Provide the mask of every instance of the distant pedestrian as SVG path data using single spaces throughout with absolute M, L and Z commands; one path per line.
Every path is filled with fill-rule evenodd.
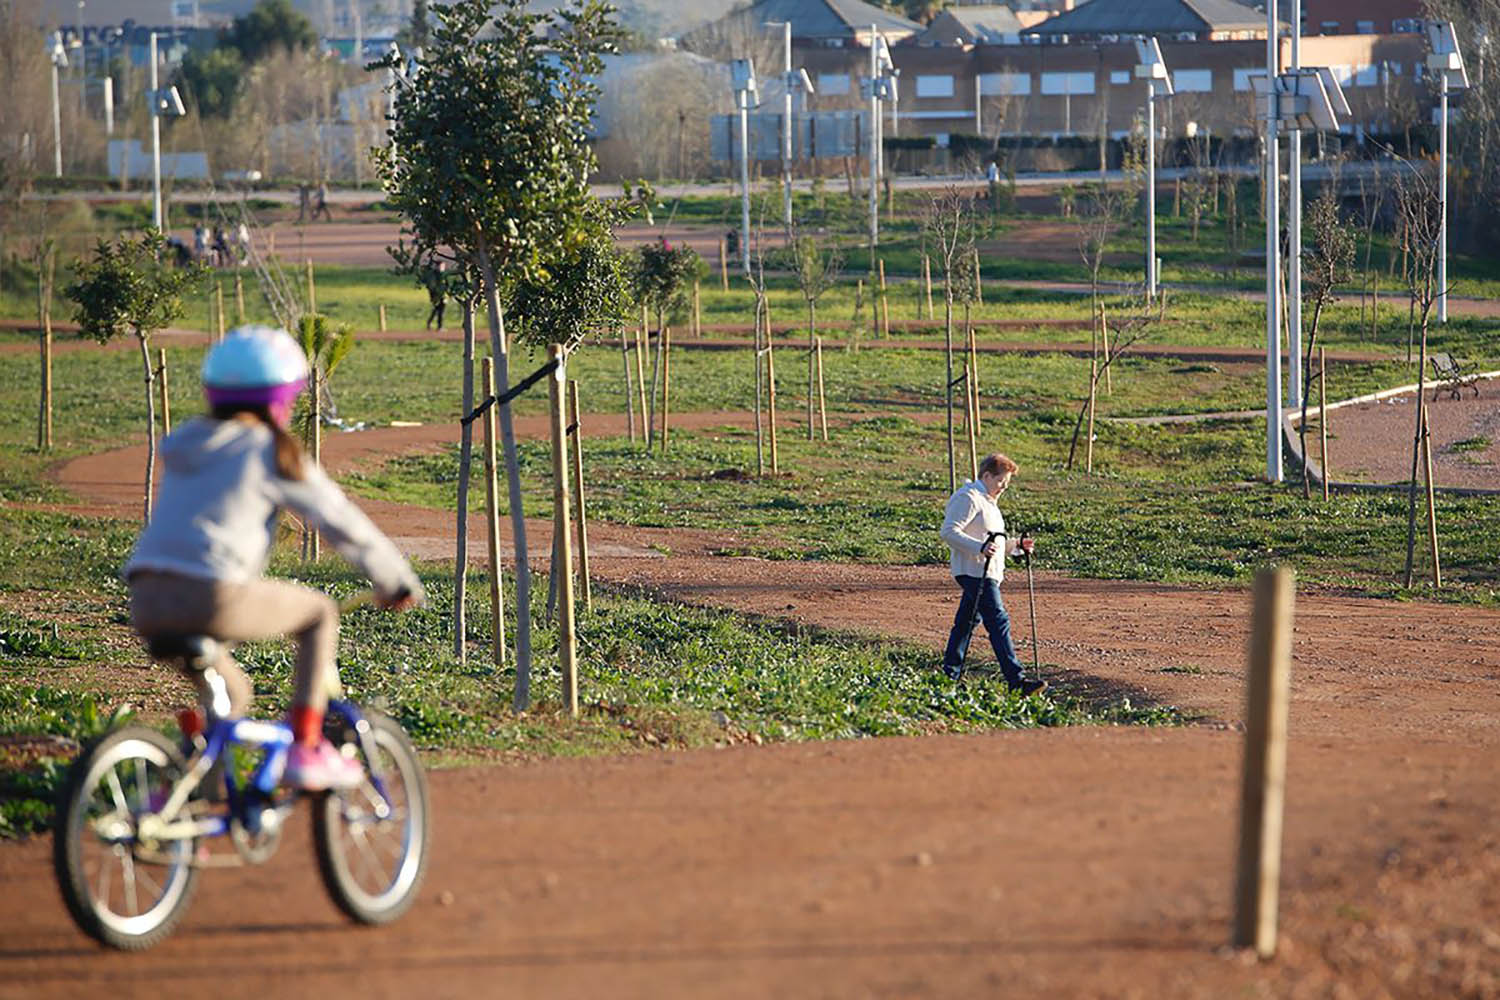
M 242 220 L 236 228 L 236 246 L 239 264 L 243 266 L 249 259 L 251 246 L 251 239 L 247 224 Z
M 222 226 L 215 226 L 213 232 L 212 250 L 213 254 L 213 267 L 227 267 L 229 262 L 229 250 L 227 238 Z
M 446 286 L 446 262 L 440 260 L 435 263 L 427 265 L 422 272 L 422 281 L 429 295 L 431 310 L 424 328 L 442 330 L 447 293 Z
M 320 182 L 317 188 L 312 215 L 315 222 L 320 214 L 328 221 L 332 221 L 331 212 L 328 206 L 328 189 L 326 183 Z
M 202 261 L 207 253 L 207 231 L 204 225 L 200 221 L 194 228 L 193 244 L 194 254 L 194 259 L 198 261 Z
M 1004 454 L 994 453 L 982 460 L 978 478 L 963 485 L 949 498 L 940 535 L 951 549 L 950 569 L 962 593 L 943 660 L 942 671 L 954 680 L 962 677 L 977 611 L 986 628 L 1000 670 L 1008 687 L 1027 696 L 1044 690 L 1046 681 L 1026 678 L 1011 641 L 1009 619 L 1000 594 L 1006 552 L 1031 554 L 1033 541 L 1024 537 L 1014 546 L 1009 545 L 1003 516 L 996 503 L 1019 467 Z

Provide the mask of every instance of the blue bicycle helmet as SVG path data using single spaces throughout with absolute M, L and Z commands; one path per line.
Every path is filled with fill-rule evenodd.
M 261 325 L 248 325 L 233 329 L 209 351 L 202 366 L 201 379 L 209 403 L 214 406 L 227 405 L 269 406 L 292 401 L 306 387 L 309 369 L 305 355 L 296 340 L 284 330 Z

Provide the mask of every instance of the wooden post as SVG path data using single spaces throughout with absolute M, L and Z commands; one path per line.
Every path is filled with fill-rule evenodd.
M 552 456 L 554 516 L 553 530 L 559 558 L 554 571 L 558 589 L 559 655 L 562 677 L 562 697 L 568 713 L 575 718 L 578 714 L 578 682 L 576 668 L 576 642 L 574 624 L 574 600 L 571 567 L 572 551 L 570 531 L 567 442 L 563 395 L 566 384 L 566 372 L 562 345 L 552 343 L 549 347 L 549 358 L 558 364 L 549 382 L 549 390 L 552 430 Z
M 815 338 L 815 349 L 817 382 L 818 402 L 822 439 L 825 443 L 829 440 L 826 415 L 826 395 L 825 397 L 821 336 Z
M 969 357 L 970 375 L 970 391 L 974 401 L 973 413 L 974 417 L 974 428 L 976 437 L 982 432 L 981 427 L 979 392 L 977 377 L 977 350 L 974 330 L 970 317 L 970 309 L 969 304 L 965 302 L 965 320 L 967 347 Z
M 222 282 L 215 282 L 215 295 L 217 318 L 217 336 L 221 341 L 226 335 L 226 318 Z
M 583 474 L 582 441 L 578 382 L 570 378 L 568 382 L 569 422 L 573 440 L 572 460 L 574 496 L 574 513 L 577 526 L 577 539 L 579 558 L 579 579 L 581 586 L 582 599 L 585 610 L 591 610 L 591 580 L 587 528 L 587 514 Z
M 1435 515 L 1435 490 L 1431 449 L 1431 435 L 1428 420 L 1428 410 L 1424 408 L 1422 414 L 1422 446 L 1425 469 L 1425 486 L 1429 539 L 1432 561 L 1432 579 L 1435 588 L 1441 588 L 1442 582 Z
M 326 376 L 314 363 L 309 380 L 309 401 L 311 413 L 309 432 L 309 454 L 313 462 L 317 465 L 321 460 L 321 386 Z M 321 557 L 321 537 L 315 528 L 307 523 L 304 539 L 304 558 L 316 562 Z
M 1326 362 L 1324 348 L 1319 346 L 1319 401 L 1320 445 L 1320 459 L 1322 475 L 1322 490 L 1325 503 L 1330 497 L 1330 476 L 1328 463 L 1326 387 Z
M 497 407 L 491 404 L 484 416 L 484 458 L 486 517 L 490 586 L 490 599 L 493 625 L 492 642 L 492 662 L 502 667 L 506 661 L 505 625 L 503 607 L 503 582 L 500 552 L 500 526 L 498 505 L 497 458 Z M 486 357 L 481 360 L 481 391 L 486 400 L 495 395 L 494 358 Z
M 692 301 L 693 331 L 693 335 L 698 338 L 702 338 L 700 288 L 700 284 L 699 280 L 695 278 L 693 286 Z
M 727 258 L 727 248 L 725 239 L 720 238 L 718 248 L 722 290 L 727 293 L 729 289 Z
M 625 398 L 628 434 L 630 443 L 636 442 L 636 429 L 634 396 L 635 388 L 632 383 L 631 368 L 631 352 L 624 325 L 622 323 L 619 328 L 624 376 Z
M 646 311 L 643 305 L 641 326 L 637 329 L 635 339 L 635 362 L 637 389 L 641 426 L 641 440 L 649 443 L 648 416 L 647 393 L 644 377 L 644 364 Z
M 765 310 L 767 390 L 767 412 L 771 471 L 774 476 L 779 472 L 776 419 L 776 396 L 773 341 L 769 311 L 769 302 L 767 301 Z
M 386 332 L 388 327 L 387 324 L 387 312 L 385 303 L 381 302 L 378 306 L 378 328 L 380 332 Z
M 754 347 L 753 351 L 755 396 L 754 420 L 756 439 L 757 477 L 763 477 L 765 472 L 764 451 L 764 435 L 762 401 L 764 378 L 762 338 L 763 304 L 761 293 L 757 291 L 754 316 Z
M 978 415 L 978 401 L 974 385 L 974 367 L 972 361 L 966 367 L 966 415 L 967 433 L 971 462 L 971 480 L 978 481 L 978 437 L 977 433 Z
M 1098 375 L 1098 358 L 1096 354 L 1091 355 L 1087 426 L 1086 457 L 1086 472 L 1092 474 L 1092 461 L 1095 426 L 1096 396 L 1096 390 Z
M 268 243 L 267 252 L 268 258 L 274 258 L 276 251 L 275 247 L 276 241 L 276 233 L 274 229 L 270 229 L 268 235 Z
M 234 282 L 234 289 L 237 326 L 245 323 L 245 312 L 242 275 L 236 271 Z
M 40 364 L 41 369 L 38 432 L 38 449 L 50 450 L 53 444 L 52 423 L 52 363 L 53 333 L 51 323 L 52 292 L 55 279 L 55 253 L 49 253 L 38 268 L 38 305 Z
M 160 402 L 163 425 L 163 436 L 171 433 L 171 422 L 170 401 L 168 383 L 168 369 L 165 350 L 158 348 L 158 371 Z
M 923 267 L 923 280 L 925 293 L 926 313 L 926 319 L 931 320 L 935 319 L 935 314 L 932 295 L 932 284 L 930 258 L 924 254 L 922 259 Z
M 972 256 L 974 269 L 975 289 L 975 300 L 978 305 L 983 306 L 982 279 L 979 256 L 977 252 Z
M 856 290 L 852 320 L 857 318 L 863 304 L 864 283 L 862 278 L 856 280 Z
M 1290 663 L 1292 644 L 1294 587 L 1292 572 L 1286 567 L 1261 571 L 1255 580 L 1237 869 L 1233 945 L 1253 949 L 1262 959 L 1275 955 L 1285 776 Z
M 1109 333 L 1107 325 L 1107 314 L 1104 306 L 1101 301 L 1099 315 L 1099 325 L 1101 337 L 1101 343 L 1102 357 L 1106 363 L 1103 372 L 1106 394 L 1112 394 L 1112 366 L 1107 364 L 1109 357 Z
M 668 445 L 670 401 L 670 327 L 664 326 L 660 334 L 663 363 L 662 375 L 663 379 L 661 402 L 661 449 L 664 454 Z
M 889 316 L 889 304 L 885 268 L 883 258 L 878 261 L 880 301 L 880 317 L 881 335 L 886 338 L 890 337 Z
M 305 258 L 305 274 L 308 310 L 311 313 L 317 313 L 314 273 L 312 262 L 310 258 Z

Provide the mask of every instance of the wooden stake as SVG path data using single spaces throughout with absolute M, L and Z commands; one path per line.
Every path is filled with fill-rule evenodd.
M 635 407 L 634 400 L 635 388 L 632 383 L 631 368 L 631 353 L 625 329 L 622 323 L 619 330 L 624 379 L 628 434 L 631 444 L 636 441 Z
M 722 290 L 727 293 L 729 289 L 727 258 L 727 248 L 725 239 L 720 238 L 718 248 Z
M 215 295 L 217 318 L 217 336 L 221 341 L 226 335 L 226 318 L 222 282 L 215 282 Z
M 975 300 L 978 305 L 983 305 L 982 280 L 979 256 L 977 252 L 972 257 L 973 261 L 975 285 Z
M 309 436 L 309 446 L 310 456 L 314 464 L 321 464 L 321 385 L 327 378 L 315 364 L 311 373 L 309 400 L 311 408 L 311 416 Z M 306 529 L 306 557 L 313 562 L 319 561 L 321 554 L 321 537 L 317 530 L 309 524 Z
M 1101 339 L 1102 358 L 1106 362 L 1103 372 L 1103 376 L 1106 394 L 1112 395 L 1112 366 L 1107 364 L 1109 357 L 1109 335 L 1106 310 L 1102 302 L 1100 304 L 1099 320 Z
M 767 388 L 767 412 L 771 471 L 774 476 L 779 473 L 776 416 L 776 389 L 774 363 L 774 350 L 769 310 L 769 301 L 765 308 Z
M 305 258 L 305 274 L 308 310 L 311 314 L 317 312 L 314 271 L 312 262 L 310 258 Z
M 1092 475 L 1092 459 L 1095 424 L 1096 392 L 1098 369 L 1098 357 L 1095 353 L 1091 358 L 1090 372 L 1091 376 L 1089 385 L 1086 452 L 1086 472 Z
M 236 272 L 234 280 L 234 289 L 237 326 L 245 323 L 245 311 L 242 274 Z
M 1442 581 L 1435 516 L 1435 489 L 1431 448 L 1431 434 L 1428 419 L 1428 410 L 1424 408 L 1422 415 L 1422 446 L 1425 469 L 1425 486 L 1429 540 L 1432 560 L 1432 579 L 1435 588 L 1441 588 Z
M 974 401 L 974 428 L 976 437 L 982 433 L 981 425 L 979 395 L 979 387 L 977 379 L 977 353 L 975 333 L 971 320 L 969 303 L 965 302 L 965 321 L 967 348 L 969 357 L 970 375 L 970 388 Z
M 53 444 L 52 423 L 52 351 L 51 302 L 55 273 L 56 255 L 52 252 L 38 267 L 38 306 L 40 361 L 40 390 L 38 432 L 38 449 L 50 450 Z
M 879 269 L 880 311 L 881 335 L 886 338 L 890 337 L 889 308 L 889 303 L 884 261 L 880 259 L 878 263 Z
M 974 388 L 974 369 L 972 360 L 966 367 L 966 379 L 965 390 L 967 435 L 971 461 L 971 480 L 978 481 L 978 439 L 977 435 L 978 411 L 978 403 Z
M 825 397 L 821 336 L 815 338 L 815 348 L 818 400 L 822 439 L 825 443 L 829 440 L 826 415 L 826 395 Z
M 498 505 L 497 456 L 497 407 L 492 405 L 486 411 L 484 418 L 484 459 L 486 518 L 490 583 L 490 599 L 493 625 L 492 644 L 492 662 L 499 667 L 506 663 L 505 623 L 503 609 L 503 582 L 500 552 L 500 525 Z M 481 390 L 486 400 L 495 394 L 494 359 L 486 357 L 481 360 Z
M 642 322 L 636 333 L 635 344 L 635 353 L 637 388 L 641 425 L 641 439 L 649 444 L 650 438 L 648 418 L 649 410 L 647 399 L 647 391 L 644 376 L 644 354 L 646 347 L 644 342 L 646 323 L 646 309 L 642 306 Z
M 753 351 L 755 396 L 754 403 L 754 420 L 756 439 L 757 477 L 763 477 L 765 472 L 764 451 L 764 432 L 762 410 L 764 375 L 762 356 L 763 301 L 758 291 L 757 293 L 754 316 L 754 347 Z
M 584 610 L 591 610 L 591 579 L 587 527 L 587 513 L 583 472 L 582 441 L 578 384 L 576 380 L 568 379 L 570 432 L 573 436 L 572 460 L 574 495 L 574 512 L 577 525 L 577 538 L 579 557 L 579 579 L 581 587 Z
M 660 334 L 660 344 L 662 355 L 662 381 L 660 434 L 661 438 L 661 450 L 664 454 L 668 445 L 670 397 L 669 393 L 670 377 L 670 327 L 664 326 Z
M 693 288 L 692 300 L 693 318 L 693 335 L 698 338 L 702 338 L 700 291 L 700 284 L 699 280 L 695 278 Z
M 1290 663 L 1292 643 L 1294 587 L 1292 573 L 1287 567 L 1261 571 L 1255 580 L 1238 853 L 1233 944 L 1238 947 L 1253 948 L 1262 959 L 1274 956 L 1276 949 L 1278 899 L 1284 798 Z
M 171 422 L 170 401 L 168 383 L 168 370 L 165 349 L 158 348 L 158 370 L 160 405 L 162 413 L 163 429 L 163 436 L 171 433 Z
M 276 233 L 274 229 L 270 229 L 268 237 L 268 242 L 267 253 L 269 258 L 274 258 L 276 251 L 275 247 L 276 239 Z
M 380 332 L 387 332 L 387 312 L 385 303 L 378 304 L 378 328 Z
M 1325 503 L 1330 497 L 1330 476 L 1328 462 L 1327 414 L 1326 397 L 1326 362 L 1324 348 L 1319 346 L 1319 412 L 1320 434 L 1320 459 L 1322 475 L 1322 490 Z
M 566 378 L 563 347 L 553 343 L 549 348 L 549 356 L 557 365 L 549 384 L 549 392 L 552 427 L 554 524 L 553 528 L 559 559 L 554 571 L 558 589 L 559 655 L 562 677 L 562 697 L 568 713 L 575 718 L 578 714 L 578 688 L 573 585 L 571 569 L 572 550 L 570 534 L 567 440 L 563 400 Z
M 931 320 L 935 319 L 935 314 L 932 293 L 932 282 L 930 260 L 929 256 L 923 255 L 923 280 L 925 293 L 926 313 L 926 319 Z

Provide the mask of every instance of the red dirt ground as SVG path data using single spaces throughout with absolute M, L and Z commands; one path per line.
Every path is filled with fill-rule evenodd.
M 1480 381 L 1478 396 L 1465 389 L 1458 399 L 1442 391 L 1435 400 L 1428 389 L 1428 422 L 1432 437 L 1434 481 L 1439 486 L 1500 490 L 1500 380 Z M 1390 483 L 1409 477 L 1412 445 L 1416 429 L 1416 395 L 1411 393 L 1379 401 L 1338 408 L 1329 412 L 1330 462 L 1334 482 Z M 1317 442 L 1310 432 L 1308 446 L 1316 459 Z M 1399 471 L 1392 476 L 1393 459 Z
M 1228 951 L 1248 608 L 1247 594 L 1040 575 L 1036 587 L 1043 660 L 1061 684 L 1101 685 L 1202 713 L 1205 723 L 1175 730 L 1075 729 L 655 753 L 436 772 L 434 864 L 417 906 L 398 924 L 378 931 L 348 927 L 322 897 L 303 832 L 265 869 L 209 873 L 180 933 L 146 957 L 99 953 L 70 927 L 52 884 L 44 839 L 0 848 L 0 997 L 154 995 L 167 985 L 233 997 L 359 990 L 374 996 L 637 996 L 1500 997 L 1500 688 L 1500 612 L 1420 602 L 1387 603 L 1316 591 L 1298 596 L 1279 958 L 1263 965 Z M 711 555 L 733 536 L 593 525 L 596 575 L 691 601 L 927 642 L 936 652 L 954 605 L 943 568 L 780 563 Z M 143 448 L 65 464 L 58 476 L 92 511 L 136 515 Z M 451 514 L 371 503 L 364 506 L 411 551 L 440 556 L 452 550 Z M 329 437 L 325 453 L 333 468 L 444 439 L 428 427 Z M 1014 575 L 1006 584 L 1018 634 L 1029 633 L 1024 587 Z M 536 524 L 532 552 L 546 552 L 545 525 Z M 591 433 L 610 432 L 607 418 L 588 418 Z M 729 415 L 697 416 L 708 427 Z

